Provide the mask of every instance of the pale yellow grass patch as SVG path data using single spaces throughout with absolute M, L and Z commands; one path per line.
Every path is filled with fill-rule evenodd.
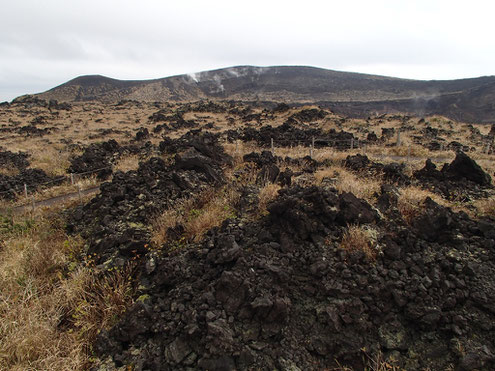
M 69 152 L 62 150 L 58 150 L 54 147 L 51 146 L 46 148 L 33 149 L 31 150 L 30 165 L 31 168 L 39 168 L 45 171 L 48 175 L 59 176 L 66 175 L 66 171 L 70 164 L 69 158 L 71 154 Z
M 375 193 L 379 192 L 381 184 L 379 177 L 371 178 L 360 177 L 341 166 L 335 165 L 319 170 L 315 173 L 316 183 L 321 184 L 325 178 L 330 180 L 332 184 L 340 193 L 347 192 L 353 193 L 356 197 L 365 199 L 369 202 L 373 202 Z
M 234 165 L 240 165 L 243 161 L 243 156 L 252 152 L 259 152 L 263 150 L 254 142 L 243 142 L 239 140 L 231 143 L 226 141 L 223 145 L 224 151 L 231 156 L 234 160 Z
M 114 170 L 117 171 L 127 172 L 131 170 L 137 170 L 139 166 L 140 159 L 139 155 L 129 155 L 121 158 L 119 160 L 114 166 Z
M 11 176 L 15 176 L 19 174 L 20 172 L 18 168 L 10 167 L 0 167 L 0 174 L 2 175 Z

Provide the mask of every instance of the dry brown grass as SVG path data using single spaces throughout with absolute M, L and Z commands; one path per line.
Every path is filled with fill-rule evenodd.
M 12 167 L 13 168 L 7 167 L 0 167 L 0 174 L 2 175 L 11 176 L 15 176 L 19 174 L 20 173 L 19 169 Z
M 362 349 L 363 356 L 366 360 L 366 364 L 363 370 L 366 371 L 406 371 L 405 369 L 397 365 L 397 360 L 392 357 L 386 359 L 381 351 L 374 355 L 370 356 L 365 349 Z M 352 367 L 340 365 L 338 361 L 337 364 L 340 366 L 333 368 L 327 370 L 329 371 L 356 371 Z M 423 371 L 430 371 L 428 368 Z M 450 371 L 450 368 L 445 371 Z
M 492 195 L 492 197 L 485 199 L 477 200 L 473 203 L 474 208 L 475 206 L 477 216 L 484 216 L 495 217 L 495 199 Z
M 354 252 L 359 251 L 363 252 L 370 261 L 375 261 L 378 253 L 377 244 L 377 231 L 373 228 L 369 226 L 364 226 L 350 225 L 344 234 L 341 242 L 339 247 L 350 252 Z
M 91 268 L 80 263 L 78 259 L 83 254 L 83 243 L 80 238 L 65 236 L 60 218 L 51 216 L 34 221 L 23 219 L 13 221 L 3 217 L 0 232 L 3 241 L 0 250 L 0 369 L 11 370 L 74 370 L 89 369 L 91 345 L 98 331 L 112 323 L 131 303 L 130 271 L 114 272 L 104 276 L 98 274 Z
M 377 153 L 385 155 L 399 156 L 406 157 L 408 156 L 413 157 L 422 157 L 426 158 L 430 155 L 430 151 L 426 148 L 420 145 L 407 143 L 405 140 L 401 146 L 385 147 L 386 148 L 381 147 L 377 147 L 369 149 L 371 153 Z
M 425 190 L 415 186 L 408 186 L 400 189 L 400 195 L 398 201 L 398 209 L 404 219 L 407 223 L 411 223 L 414 219 L 422 213 L 424 209 L 423 204 L 424 200 L 429 197 L 434 201 L 439 204 L 443 206 L 450 206 L 450 204 L 445 200 L 438 195 L 430 191 Z
M 43 170 L 48 174 L 54 176 L 59 176 L 66 175 L 67 168 L 71 165 L 69 159 L 72 154 L 67 151 L 59 150 L 55 147 L 45 146 L 42 148 L 31 148 L 30 150 L 31 156 L 29 160 L 31 168 L 39 168 Z
M 248 142 L 236 141 L 232 143 L 227 142 L 222 145 L 226 153 L 233 157 L 235 166 L 242 164 L 243 160 L 243 156 L 250 153 L 254 151 L 257 152 L 261 150 L 257 145 L 257 144 L 253 142 Z
M 241 185 L 239 186 L 246 185 L 251 185 L 256 183 L 257 178 L 259 170 L 255 164 L 250 162 L 243 162 L 238 164 L 234 167 L 225 169 L 224 174 L 227 179 L 234 184 Z
M 225 187 L 219 190 L 209 189 L 202 192 L 198 197 L 185 200 L 177 203 L 174 208 L 165 210 L 161 215 L 156 218 L 152 226 L 153 233 L 152 238 L 153 247 L 158 248 L 167 243 L 172 242 L 168 233 L 169 229 L 179 225 L 183 227 L 184 231 L 180 242 L 199 242 L 207 231 L 214 227 L 220 226 L 224 220 L 235 216 L 234 206 L 238 199 L 239 195 L 232 187 Z
M 130 156 L 125 156 L 119 159 L 119 161 L 115 164 L 114 169 L 114 171 L 118 171 L 127 172 L 131 170 L 137 170 L 139 166 L 140 158 L 138 155 L 128 155 Z
M 315 174 L 317 184 L 321 184 L 324 179 L 330 179 L 333 185 L 340 193 L 349 192 L 353 193 L 356 197 L 365 199 L 369 202 L 373 202 L 375 197 L 375 193 L 379 192 L 381 184 L 379 176 L 372 179 L 359 176 L 341 166 L 335 165 L 317 171 Z
M 278 191 L 282 188 L 277 184 L 272 184 L 270 183 L 261 188 L 259 192 L 259 205 L 258 207 L 259 211 L 259 215 L 265 215 L 268 213 L 267 209 L 267 205 L 278 196 Z

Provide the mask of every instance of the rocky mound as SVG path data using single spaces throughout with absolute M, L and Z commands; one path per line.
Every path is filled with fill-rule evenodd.
M 17 131 L 19 134 L 32 137 L 35 136 L 40 136 L 40 137 L 45 135 L 50 134 L 51 131 L 50 128 L 44 128 L 42 129 L 38 128 L 35 124 L 31 124 L 29 125 L 23 126 L 18 128 Z
M 215 136 L 194 132 L 176 141 L 177 154 L 172 164 L 166 164 L 163 159 L 155 157 L 140 164 L 138 170 L 125 173 L 116 172 L 111 182 L 103 183 L 100 188 L 100 194 L 85 205 L 76 209 L 69 218 L 68 227 L 70 231 L 78 231 L 89 241 L 89 253 L 96 256 L 97 262 L 118 265 L 122 265 L 129 259 L 145 253 L 150 237 L 149 224 L 158 213 L 171 206 L 179 199 L 189 197 L 208 186 L 218 185 L 223 179 L 222 166 L 229 163 L 230 157 L 224 153 Z
M 240 220 L 228 220 L 221 227 L 211 231 L 199 247 L 164 252 L 160 257 L 148 256 L 141 278 L 142 296 L 114 328 L 100 334 L 95 349 L 100 356 L 117 366 L 132 364 L 135 370 L 244 370 L 249 369 L 318 370 L 346 365 L 362 370 L 368 358 L 380 352 L 406 369 L 445 369 L 453 365 L 463 370 L 480 369 L 488 370 L 495 368 L 495 308 L 491 299 L 495 294 L 495 238 L 493 220 L 475 222 L 463 214 L 457 214 L 428 200 L 423 214 L 409 226 L 402 222 L 385 222 L 366 202 L 348 194 L 339 195 L 332 189 L 294 187 L 284 190 L 269 207 L 270 214 L 257 222 L 247 223 Z M 339 243 L 348 224 L 364 224 L 375 234 L 377 257 L 373 262 L 362 251 L 350 252 L 339 247 Z
M 456 157 L 450 164 L 446 164 L 438 171 L 436 166 L 429 158 L 426 162 L 424 167 L 413 174 L 414 177 L 425 186 L 431 189 L 435 192 L 438 192 L 448 199 L 454 199 L 459 198 L 466 201 L 470 198 L 477 198 L 488 197 L 484 190 L 491 187 L 491 177 L 473 160 L 463 152 L 457 152 Z
M 367 156 L 359 154 L 348 156 L 344 162 L 344 166 L 352 170 L 368 176 L 381 175 L 384 180 L 401 185 L 409 185 L 414 183 L 418 183 L 422 186 L 440 194 L 447 199 L 451 200 L 455 199 L 465 201 L 479 198 L 488 197 L 487 189 L 492 188 L 490 175 L 485 172 L 478 164 L 463 152 L 457 152 L 456 158 L 449 164 L 445 164 L 441 170 L 437 170 L 436 166 L 429 158 L 426 162 L 424 167 L 413 174 L 412 178 L 405 174 L 405 164 L 395 163 L 384 164 L 371 161 Z
M 11 176 L 0 174 L 0 197 L 9 200 L 13 200 L 17 198 L 19 194 L 23 194 L 25 184 L 27 185 L 29 193 L 37 190 L 48 182 L 53 186 L 54 185 L 60 184 L 66 179 L 62 177 L 57 178 L 49 176 L 42 169 L 22 169 L 17 175 Z
M 78 173 L 76 174 L 87 173 L 89 177 L 96 172 L 99 179 L 107 179 L 112 173 L 112 162 L 118 155 L 121 149 L 120 145 L 113 139 L 108 141 L 100 143 L 94 143 L 86 148 L 82 155 L 76 157 L 71 160 L 71 164 L 67 171 L 69 173 Z
M 119 145 L 114 139 L 104 142 L 90 144 L 84 151 L 82 155 L 75 157 L 71 159 L 71 164 L 67 170 L 68 173 L 80 174 L 82 176 L 88 176 L 97 175 L 98 179 L 103 180 L 109 178 L 113 171 L 112 166 L 123 154 L 141 154 L 149 157 L 153 151 L 153 147 L 150 141 L 139 144 L 134 144 L 123 146 Z M 136 133 L 135 138 L 137 142 L 143 142 L 149 135 L 147 129 L 143 128 Z
M 310 109 L 304 109 L 290 116 L 292 118 L 302 122 L 310 122 L 320 120 L 324 118 L 328 115 L 328 113 L 320 109 L 314 108 Z
M 367 173 L 371 176 L 376 175 L 381 175 L 385 180 L 402 185 L 407 185 L 411 183 L 409 177 L 404 173 L 405 169 L 405 165 L 403 164 L 393 162 L 388 164 L 384 164 L 372 161 L 365 155 L 357 154 L 352 156 L 348 156 L 344 162 L 344 166 L 360 173 Z
M 171 131 L 183 128 L 192 128 L 198 126 L 197 122 L 193 120 L 185 120 L 183 116 L 183 112 L 181 111 L 174 112 L 173 114 L 167 109 L 162 109 L 150 115 L 149 119 L 151 123 L 166 122 L 168 124 L 157 125 L 154 129 L 155 132 L 158 132 L 162 130 Z
M 290 119 L 283 124 L 277 127 L 273 127 L 270 125 L 266 125 L 257 130 L 250 127 L 245 128 L 241 133 L 229 129 L 225 134 L 229 140 L 255 141 L 261 146 L 266 148 L 270 146 L 272 137 L 277 147 L 287 147 L 301 145 L 308 146 L 312 144 L 313 137 L 315 140 L 315 147 L 334 147 L 340 149 L 350 149 L 351 141 L 355 139 L 352 133 L 341 131 L 339 132 L 333 129 L 325 132 L 323 130 L 314 128 L 299 127 L 294 119 Z M 355 148 L 358 144 L 356 139 Z
M 27 168 L 29 166 L 29 162 L 27 159 L 29 155 L 23 152 L 15 153 L 8 151 L 0 151 L 0 167 L 7 170 L 11 170 L 13 168 L 20 170 Z

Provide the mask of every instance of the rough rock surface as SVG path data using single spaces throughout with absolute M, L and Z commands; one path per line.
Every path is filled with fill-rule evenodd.
M 88 173 L 88 176 L 93 175 L 96 170 L 99 179 L 107 179 L 112 173 L 112 162 L 119 153 L 121 149 L 120 145 L 113 139 L 105 142 L 92 144 L 86 148 L 83 154 L 72 159 L 71 164 L 67 171 L 69 173 Z
M 94 143 L 88 146 L 84 151 L 82 155 L 75 157 L 71 159 L 71 164 L 67 170 L 68 173 L 80 174 L 82 176 L 91 176 L 95 175 L 102 180 L 108 179 L 113 172 L 112 166 L 115 162 L 124 155 L 128 154 L 141 155 L 149 157 L 154 152 L 154 146 L 149 142 L 143 142 L 147 137 L 147 129 L 138 131 L 135 139 L 141 143 L 121 146 L 114 139 L 104 142 Z
M 231 140 L 238 139 L 245 141 L 255 141 L 261 146 L 265 148 L 271 146 L 271 139 L 274 138 L 274 144 L 278 147 L 288 147 L 300 145 L 308 146 L 312 144 L 313 137 L 315 140 L 315 147 L 335 147 L 339 149 L 349 149 L 351 141 L 355 139 L 352 133 L 341 131 L 337 131 L 333 129 L 326 131 L 319 129 L 298 125 L 296 120 L 289 120 L 277 127 L 273 127 L 269 125 L 265 125 L 258 130 L 250 127 L 245 128 L 241 133 L 231 130 L 226 132 L 227 137 Z M 357 147 L 357 139 L 353 145 Z
M 13 168 L 20 170 L 27 168 L 29 165 L 29 161 L 27 160 L 28 154 L 23 152 L 15 153 L 8 151 L 0 151 L 0 167 L 7 170 L 11 170 Z
M 4 199 L 11 200 L 16 199 L 19 194 L 23 194 L 24 190 L 24 184 L 26 184 L 28 188 L 28 192 L 31 193 L 47 183 L 51 182 L 51 185 L 60 184 L 66 178 L 55 178 L 48 175 L 41 169 L 23 169 L 17 175 L 11 176 L 0 174 L 0 197 Z
M 320 109 L 314 108 L 310 109 L 304 109 L 292 115 L 291 118 L 293 118 L 302 122 L 310 122 L 323 119 L 324 118 L 328 115 L 328 113 Z
M 163 159 L 156 157 L 140 164 L 138 171 L 116 172 L 111 182 L 103 183 L 100 187 L 100 194 L 85 205 L 77 208 L 70 216 L 68 227 L 70 231 L 78 231 L 89 241 L 89 252 L 96 255 L 98 262 L 122 266 L 128 259 L 145 253 L 150 237 L 149 224 L 158 213 L 171 206 L 180 198 L 187 198 L 208 186 L 219 185 L 223 179 L 221 166 L 228 164 L 230 159 L 216 141 L 216 136 L 194 132 L 178 140 L 178 153 L 173 163 L 167 164 Z
M 463 152 L 458 152 L 455 159 L 449 164 L 444 165 L 442 169 L 438 171 L 435 164 L 429 159 L 426 162 L 424 167 L 413 174 L 413 177 L 419 181 L 424 186 L 435 192 L 438 192 L 448 199 L 455 199 L 468 200 L 474 198 L 488 197 L 484 189 L 492 188 L 490 175 L 483 171 L 478 164 Z
M 464 213 L 457 214 L 428 199 L 425 212 L 410 226 L 401 221 L 382 221 L 367 203 L 349 194 L 339 195 L 332 189 L 294 187 L 283 190 L 269 207 L 269 215 L 256 222 L 246 223 L 239 219 L 227 220 L 221 227 L 210 231 L 200 246 L 165 252 L 148 264 L 141 277 L 142 296 L 113 328 L 100 334 L 94 350 L 103 358 L 110 356 L 116 366 L 132 364 L 135 370 L 245 370 L 249 369 L 320 370 L 344 364 L 361 370 L 366 359 L 381 351 L 386 359 L 392 356 L 404 369 L 445 369 L 451 366 L 466 370 L 476 369 L 489 370 L 495 368 L 495 307 L 492 299 L 495 294 L 495 237 L 493 220 L 473 221 Z M 348 223 L 363 223 L 379 231 L 377 238 L 379 252 L 376 261 L 371 261 L 361 252 L 350 253 L 337 246 Z
M 491 185 L 491 178 L 489 174 L 485 173 L 481 167 L 473 160 L 463 152 L 457 152 L 456 156 L 452 163 L 443 168 L 442 171 L 448 179 L 458 180 L 463 178 L 473 182 L 481 186 L 487 186 Z
M 367 172 L 371 175 L 382 175 L 385 180 L 403 185 L 410 184 L 410 179 L 404 172 L 405 168 L 405 164 L 395 163 L 384 164 L 371 161 L 366 155 L 356 154 L 357 155 L 347 156 L 344 166 L 358 172 Z

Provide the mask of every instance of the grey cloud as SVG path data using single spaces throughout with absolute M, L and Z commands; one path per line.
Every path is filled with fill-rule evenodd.
M 45 90 L 81 74 L 98 73 L 117 78 L 154 78 L 243 64 L 263 65 L 302 64 L 334 69 L 356 66 L 393 65 L 397 71 L 402 69 L 406 78 L 408 67 L 437 69 L 439 78 L 447 77 L 445 65 L 452 71 L 451 77 L 467 77 L 492 73 L 495 62 L 495 42 L 491 36 L 489 22 L 461 23 L 465 12 L 474 14 L 472 9 L 460 10 L 455 0 L 431 6 L 429 2 L 419 0 L 415 6 L 383 0 L 371 3 L 366 1 L 332 2 L 307 0 L 304 4 L 293 1 L 265 1 L 255 0 L 242 4 L 215 0 L 210 2 L 185 0 L 179 2 L 115 0 L 98 1 L 94 0 L 70 2 L 59 0 L 18 0 L 3 4 L 2 13 L 6 15 L 0 25 L 0 100 L 14 98 L 23 88 L 28 92 Z M 484 19 L 491 13 L 488 7 L 479 16 Z

